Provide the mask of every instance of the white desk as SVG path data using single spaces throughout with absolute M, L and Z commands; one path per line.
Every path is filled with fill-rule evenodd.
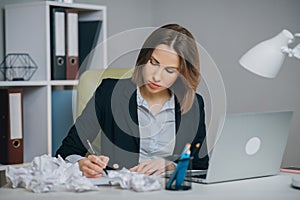
M 16 189 L 6 188 L 0 188 L 0 200 L 11 200 L 15 199 L 30 200 L 57 200 L 61 199 L 66 200 L 83 200 L 87 199 L 96 200 L 118 200 L 122 199 L 131 200 L 157 200 L 161 199 L 166 200 L 193 200 L 195 199 L 200 200 L 213 199 L 224 200 L 228 199 L 233 200 L 247 199 L 252 200 L 264 200 L 268 199 L 273 200 L 300 200 L 300 190 L 292 188 L 290 185 L 291 181 L 291 174 L 280 174 L 280 175 L 269 177 L 229 182 L 205 185 L 205 184 L 192 184 L 192 190 L 186 191 L 171 191 L 163 190 L 151 192 L 142 192 L 140 193 L 129 190 L 124 190 L 113 187 L 103 187 L 99 188 L 99 191 L 91 191 L 80 193 L 68 192 L 33 193 L 21 188 Z

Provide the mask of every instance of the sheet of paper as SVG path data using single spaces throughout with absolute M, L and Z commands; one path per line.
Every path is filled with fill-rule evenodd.
M 102 176 L 104 177 L 94 178 L 88 178 L 89 182 L 90 180 L 94 186 L 109 186 L 117 184 L 119 180 L 114 179 L 116 178 L 110 178 L 106 176 Z

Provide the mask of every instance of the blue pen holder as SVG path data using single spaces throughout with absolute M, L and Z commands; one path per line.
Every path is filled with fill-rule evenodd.
M 166 171 L 165 174 L 165 189 L 167 190 L 180 191 L 188 190 L 192 189 L 191 173 L 192 167 L 192 158 L 183 158 L 185 159 L 180 158 L 180 155 L 176 156 L 177 155 L 169 157 L 167 162 L 166 160 L 166 168 L 168 169 L 169 161 L 174 161 L 177 166 L 176 165 L 176 169 Z

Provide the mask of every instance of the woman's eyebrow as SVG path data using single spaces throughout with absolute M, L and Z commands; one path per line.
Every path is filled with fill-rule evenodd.
M 160 62 L 154 57 L 152 55 L 150 59 L 153 59 L 156 63 L 160 64 Z M 172 66 L 166 66 L 164 67 L 171 68 L 178 69 L 178 67 Z
M 161 63 L 157 60 L 157 59 L 152 56 L 151 55 L 151 59 L 152 59 L 159 64 Z

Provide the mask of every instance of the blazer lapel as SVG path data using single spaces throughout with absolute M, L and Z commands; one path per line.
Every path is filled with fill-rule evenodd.
M 139 148 L 139 135 L 140 137 L 138 125 L 139 127 L 137 112 L 136 89 L 136 85 L 129 79 L 125 79 L 123 80 L 119 80 L 114 89 L 115 96 L 112 98 L 115 99 L 112 107 L 113 111 L 118 117 L 118 121 L 117 123 L 123 132 L 133 139 L 138 146 Z
M 176 141 L 175 148 L 173 153 L 179 155 L 184 147 L 187 143 L 191 143 L 194 139 L 196 135 L 198 130 L 199 112 L 199 108 L 195 98 L 192 108 L 186 113 L 182 115 L 181 113 L 180 106 L 180 105 L 176 98 L 175 110 L 176 130 Z

